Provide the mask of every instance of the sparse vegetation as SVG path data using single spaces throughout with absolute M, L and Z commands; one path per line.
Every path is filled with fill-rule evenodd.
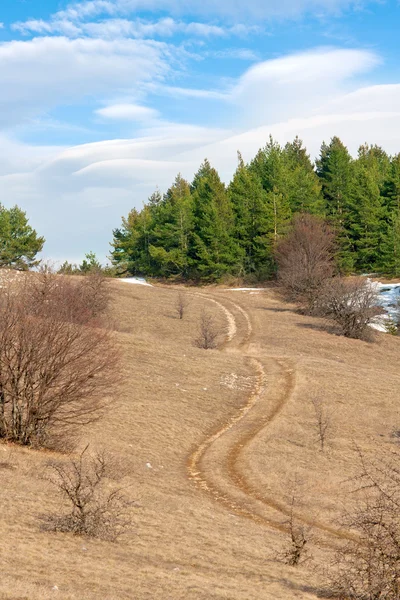
M 123 355 L 122 368 L 125 376 L 114 403 L 101 420 L 90 424 L 80 433 L 79 449 L 90 443 L 83 460 L 87 468 L 99 447 L 105 449 L 105 459 L 111 468 L 96 489 L 102 508 L 108 495 L 117 489 L 128 502 L 139 497 L 139 503 L 126 507 L 129 521 L 132 516 L 134 527 L 128 526 L 120 544 L 109 541 L 114 535 L 100 533 L 106 540 L 90 538 L 72 514 L 73 504 L 57 486 L 45 483 L 40 475 L 49 461 L 70 472 L 70 457 L 47 451 L 38 451 L 0 440 L 0 534 L 10 543 L 0 545 L 1 564 L 0 597 L 39 600 L 55 596 L 93 600 L 131 595 L 133 589 L 138 600 L 146 599 L 150 590 L 155 599 L 186 597 L 190 586 L 206 598 L 215 595 L 215 581 L 232 600 L 315 598 L 328 579 L 319 567 L 326 567 L 341 538 L 332 533 L 357 534 L 353 509 L 362 506 L 363 491 L 345 496 L 346 483 L 360 470 L 351 450 L 354 439 L 369 458 L 383 448 L 396 451 L 398 444 L 390 432 L 398 430 L 398 368 L 400 347 L 393 337 L 381 335 L 374 346 L 320 332 L 313 318 L 290 311 L 272 288 L 260 293 L 229 291 L 211 286 L 191 296 L 191 304 L 182 321 L 165 316 L 174 309 L 177 291 L 162 285 L 152 288 L 111 281 L 112 301 L 109 318 L 120 326 L 114 333 Z M 221 303 L 235 318 L 236 334 L 220 351 L 204 351 L 192 346 L 198 334 L 199 320 L 204 302 L 219 331 L 223 332 L 227 316 Z M 335 442 L 328 457 L 320 451 L 319 427 L 311 397 L 319 399 L 333 421 Z M 101 331 L 102 315 L 72 310 L 66 315 L 79 327 Z M 45 286 L 44 298 L 52 293 L 53 276 L 29 274 Z M 351 519 L 341 526 L 342 499 L 348 500 Z M 294 501 L 286 486 L 296 472 L 304 486 L 294 486 Z M 60 482 L 56 469 L 48 468 L 48 476 Z M 68 277 L 67 284 L 81 283 L 85 278 Z M 190 472 L 185 466 L 192 455 L 197 457 Z M 328 429 L 324 453 L 328 452 L 332 431 Z M 38 532 L 40 514 L 45 515 L 43 531 Z M 56 293 L 69 297 L 68 289 L 61 286 Z M 108 456 L 116 457 L 118 465 L 108 463 Z M 96 520 L 88 516 L 89 532 Z M 80 454 L 72 454 L 73 461 L 79 462 Z M 22 273 L 13 282 L 25 281 Z M 250 341 L 247 316 L 252 327 Z
M 200 316 L 198 336 L 195 340 L 195 345 L 200 348 L 207 349 L 212 349 L 216 348 L 217 344 L 217 339 L 219 335 L 219 331 L 216 324 L 213 316 L 205 310 L 203 310 Z
M 318 297 L 318 313 L 333 320 L 340 328 L 340 332 L 346 337 L 371 341 L 373 338 L 373 333 L 370 326 L 374 318 L 379 313 L 378 304 L 378 293 L 369 283 L 364 277 L 352 278 L 335 277 L 326 281 Z
M 101 274 L 105 277 L 115 277 L 117 274 L 117 270 L 113 267 L 109 265 L 102 265 L 94 252 L 88 252 L 80 264 L 72 263 L 68 261 L 64 261 L 58 269 L 58 274 L 65 275 L 74 275 L 79 276 L 93 274 Z
M 0 438 L 26 445 L 44 446 L 51 443 L 51 439 L 71 428 L 90 423 L 98 418 L 111 397 L 118 378 L 118 354 L 114 346 L 111 332 L 106 327 L 100 327 L 99 318 L 107 303 L 107 294 L 99 282 L 88 285 L 87 280 L 76 282 L 45 270 L 41 273 L 24 276 L 18 283 L 11 282 L 2 286 L 0 297 Z
M 318 441 L 320 445 L 321 451 L 324 451 L 327 442 L 332 428 L 331 416 L 326 406 L 321 399 L 316 397 L 312 397 L 311 402 L 313 406 L 314 411 L 316 432 Z
M 312 311 L 317 303 L 321 288 L 325 281 L 331 279 L 334 273 L 334 234 L 328 224 L 318 217 L 301 213 L 294 218 L 290 233 L 278 243 L 276 251 L 276 259 L 278 267 L 278 279 L 289 299 L 304 305 L 307 311 Z
M 69 462 L 51 462 L 48 467 L 50 471 L 49 480 L 56 488 L 68 507 L 67 511 L 61 515 L 46 515 L 41 518 L 45 528 L 52 531 L 66 532 L 111 541 L 115 541 L 129 529 L 132 523 L 131 512 L 132 502 L 121 487 L 110 486 L 110 481 L 115 477 L 117 469 L 112 460 L 104 451 L 91 454 L 87 445 L 76 459 L 72 458 Z
M 185 312 L 186 309 L 189 304 L 189 301 L 187 295 L 180 291 L 177 296 L 176 299 L 175 309 L 177 313 L 179 319 L 182 320 L 184 316 Z
M 355 534 L 353 540 L 344 544 L 338 552 L 333 567 L 333 588 L 338 598 L 345 600 L 397 600 L 400 596 L 400 471 L 398 465 L 400 456 L 397 451 L 386 458 L 368 465 L 364 456 L 359 452 L 362 467 L 360 475 L 355 481 L 356 487 L 354 492 L 357 496 L 357 509 L 345 516 L 344 525 Z
M 284 562 L 290 566 L 295 567 L 305 560 L 307 556 L 307 546 L 310 536 L 310 528 L 301 523 L 302 522 L 295 517 L 295 512 L 297 501 L 296 491 L 293 491 L 290 500 L 290 512 L 289 519 L 287 523 L 289 540 L 288 546 L 281 557 Z

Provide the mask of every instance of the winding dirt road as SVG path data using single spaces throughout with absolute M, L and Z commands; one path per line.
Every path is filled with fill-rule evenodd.
M 227 298 L 217 298 L 202 294 L 197 294 L 218 306 L 226 315 L 228 326 L 226 340 L 221 351 L 240 353 L 246 364 L 251 366 L 254 373 L 255 385 L 245 404 L 221 427 L 204 440 L 190 455 L 187 460 L 188 477 L 203 491 L 210 494 L 217 502 L 225 506 L 228 510 L 262 525 L 281 531 L 287 531 L 286 521 L 290 514 L 291 508 L 274 497 L 266 495 L 249 482 L 247 475 L 250 466 L 244 455 L 246 449 L 257 436 L 264 435 L 267 429 L 279 415 L 287 403 L 291 400 L 296 383 L 296 366 L 294 361 L 285 357 L 265 356 L 258 350 L 256 354 L 251 347 L 253 329 L 250 316 L 243 307 Z M 311 525 L 322 533 L 342 539 L 351 539 L 352 535 L 303 514 L 295 514 L 296 519 L 304 524 Z

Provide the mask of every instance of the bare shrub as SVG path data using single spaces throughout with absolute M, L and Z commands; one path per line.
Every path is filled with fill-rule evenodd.
M 340 328 L 342 334 L 346 337 L 369 341 L 373 339 L 373 333 L 370 326 L 374 318 L 379 313 L 378 304 L 378 293 L 364 277 L 352 278 L 335 277 L 325 282 L 318 299 L 318 314 L 332 319 Z
M 180 291 L 177 296 L 176 299 L 175 309 L 177 313 L 180 320 L 182 320 L 184 316 L 185 311 L 189 303 L 188 297 Z
M 388 459 L 367 465 L 364 457 L 360 454 L 362 468 L 360 476 L 356 480 L 356 488 L 353 492 L 357 499 L 357 509 L 345 517 L 344 524 L 356 534 L 353 541 L 349 541 L 339 549 L 333 567 L 332 586 L 337 598 L 345 600 L 398 600 L 400 595 L 400 473 L 399 464 L 400 454 L 393 451 Z
M 100 271 L 91 271 L 84 277 L 72 278 L 64 275 L 56 275 L 50 267 L 46 266 L 37 273 L 32 273 L 24 283 L 31 297 L 31 306 L 30 310 L 36 312 L 41 311 L 48 315 L 50 311 L 55 311 L 64 319 L 79 323 L 94 323 L 94 319 L 99 320 L 107 311 L 110 301 L 110 293 L 109 282 Z
M 291 231 L 283 240 L 278 243 L 275 256 L 278 267 L 278 279 L 284 289 L 286 296 L 291 300 L 304 304 L 307 310 L 312 311 L 320 290 L 322 283 L 333 276 L 334 266 L 335 241 L 333 232 L 327 223 L 320 218 L 309 214 L 301 214 L 294 217 Z
M 3 286 L 0 292 L 0 438 L 27 445 L 47 445 L 51 437 L 74 427 L 92 422 L 100 416 L 118 382 L 118 355 L 110 332 L 93 319 L 93 311 L 80 282 L 76 283 L 66 277 L 40 273 L 36 276 L 28 275 L 16 285 L 10 284 Z
M 111 297 L 109 283 L 107 279 L 100 270 L 91 270 L 85 277 L 82 283 L 83 295 L 91 318 L 98 318 L 106 312 L 109 306 Z
M 298 502 L 295 489 L 293 491 L 290 500 L 290 510 L 289 519 L 287 523 L 288 527 L 289 542 L 287 547 L 283 553 L 279 557 L 282 561 L 291 566 L 297 566 L 307 558 L 307 550 L 306 546 L 309 540 L 311 530 L 296 519 L 295 514 L 295 510 Z
M 217 339 L 219 335 L 219 331 L 215 323 L 214 317 L 207 312 L 203 310 L 200 317 L 199 330 L 198 336 L 195 340 L 195 345 L 200 348 L 207 349 L 214 349 L 217 345 Z
M 330 433 L 331 429 L 331 416 L 323 402 L 318 398 L 314 397 L 310 399 L 313 406 L 315 418 L 315 425 L 317 437 L 318 441 L 320 445 L 321 451 L 324 451 L 326 443 Z
M 114 474 L 112 459 L 103 452 L 89 454 L 87 445 L 76 459 L 72 459 L 67 463 L 55 462 L 48 464 L 51 471 L 49 480 L 56 488 L 68 505 L 68 511 L 61 515 L 48 515 L 41 518 L 47 530 L 71 533 L 113 541 L 129 530 L 132 522 L 130 510 L 134 502 L 128 499 L 121 487 L 109 486 Z

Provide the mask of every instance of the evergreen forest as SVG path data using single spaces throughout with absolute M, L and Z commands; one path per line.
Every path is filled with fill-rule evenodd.
M 255 281 L 272 277 L 275 272 L 274 252 L 277 243 L 289 230 L 294 215 L 301 213 L 314 214 L 327 220 L 336 234 L 338 270 L 343 274 L 378 272 L 393 276 L 400 276 L 400 154 L 390 157 L 380 146 L 364 144 L 359 148 L 357 158 L 353 158 L 339 138 L 333 137 L 329 144 L 322 143 L 319 157 L 314 165 L 301 140 L 297 138 L 283 147 L 271 138 L 247 165 L 239 152 L 237 169 L 229 185 L 223 184 L 217 171 L 206 158 L 190 183 L 178 175 L 164 195 L 156 190 L 140 210 L 133 209 L 122 221 L 121 227 L 113 231 L 111 260 L 120 273 L 198 281 L 215 281 L 230 275 Z

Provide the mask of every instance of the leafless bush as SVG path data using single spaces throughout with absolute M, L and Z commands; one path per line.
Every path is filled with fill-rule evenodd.
M 400 454 L 393 451 L 388 459 L 367 465 L 364 457 L 360 454 L 362 469 L 360 476 L 356 480 L 356 486 L 357 510 L 346 516 L 344 524 L 355 533 L 354 540 L 346 543 L 338 552 L 333 567 L 332 583 L 336 597 L 346 600 L 398 600 L 400 596 L 400 477 L 399 463 Z
M 215 323 L 214 317 L 205 311 L 202 311 L 200 318 L 199 328 L 199 332 L 198 336 L 195 340 L 195 345 L 200 348 L 207 349 L 211 349 L 216 348 L 219 331 Z
M 42 517 L 44 527 L 48 530 L 72 533 L 76 535 L 83 535 L 113 541 L 129 530 L 131 523 L 131 508 L 134 503 L 124 494 L 123 488 L 112 486 L 110 490 L 110 480 L 113 475 L 113 468 L 112 461 L 103 451 L 90 455 L 87 446 L 79 455 L 77 459 L 72 459 L 67 463 L 54 462 L 49 465 L 51 472 L 49 480 L 57 489 L 69 507 L 68 511 L 62 515 L 49 515 Z
M 176 301 L 175 308 L 178 315 L 179 319 L 183 319 L 184 314 L 187 307 L 189 303 L 188 297 L 184 294 L 181 292 L 179 292 L 176 298 Z
M 313 406 L 315 417 L 315 425 L 318 441 L 320 445 L 321 451 L 324 451 L 325 447 L 329 434 L 331 430 L 331 416 L 323 402 L 318 398 L 314 397 L 310 399 Z
M 297 566 L 307 558 L 307 550 L 306 546 L 309 540 L 310 534 L 310 528 L 302 524 L 296 519 L 295 512 L 297 501 L 296 491 L 294 490 L 292 493 L 290 500 L 290 510 L 289 519 L 287 523 L 288 527 L 289 542 L 288 546 L 283 553 L 279 557 L 287 564 L 291 566 Z
M 28 275 L 17 285 L 10 284 L 0 290 L 0 438 L 27 445 L 47 445 L 51 437 L 60 432 L 64 434 L 68 429 L 91 422 L 99 417 L 118 381 L 118 356 L 111 334 L 107 329 L 99 327 L 93 316 L 92 306 L 87 302 L 86 290 L 82 291 L 82 284 L 73 282 L 70 278 L 48 274 Z
M 276 259 L 278 267 L 278 279 L 284 289 L 288 299 L 304 304 L 308 311 L 312 311 L 320 290 L 322 283 L 333 276 L 334 270 L 334 262 L 335 244 L 334 235 L 328 224 L 318 217 L 307 214 L 294 216 L 291 232 L 278 245 L 276 251 Z
M 318 305 L 317 310 L 320 315 L 332 319 L 340 328 L 342 334 L 346 337 L 367 340 L 373 340 L 372 330 L 369 326 L 378 313 L 378 293 L 365 278 L 360 277 L 356 278 L 335 277 L 325 282 L 318 299 Z
M 106 313 L 110 300 L 110 290 L 108 281 L 100 271 L 91 271 L 84 277 L 73 278 L 63 275 L 56 275 L 50 267 L 46 266 L 37 273 L 32 273 L 25 282 L 25 286 L 29 291 L 31 302 L 30 310 L 36 313 L 41 311 L 46 315 L 53 311 L 64 319 L 82 324 L 90 322 L 94 325 L 94 319 L 98 320 Z

